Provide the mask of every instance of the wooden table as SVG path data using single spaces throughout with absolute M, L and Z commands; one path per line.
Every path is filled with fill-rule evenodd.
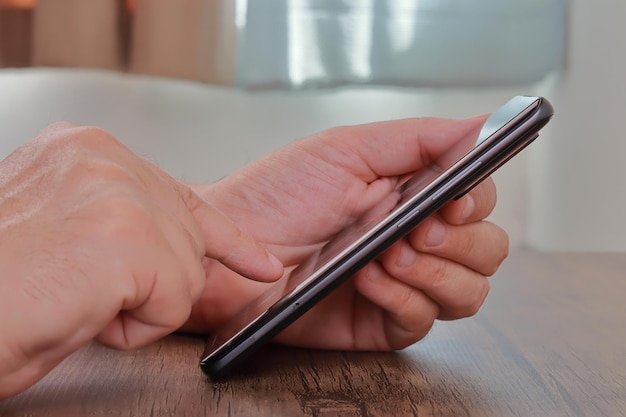
M 389 354 L 376 353 L 330 352 L 268 347 L 256 355 L 248 373 L 228 382 L 210 383 L 201 374 L 197 363 L 203 347 L 203 339 L 174 335 L 138 351 L 118 352 L 93 344 L 76 353 L 38 384 L 20 395 L 0 402 L 0 416 L 324 416 L 523 416 L 626 417 L 626 254 L 545 254 L 521 251 L 512 254 L 492 281 L 492 291 L 484 307 L 476 317 L 455 322 L 439 322 L 426 339 L 401 352 Z

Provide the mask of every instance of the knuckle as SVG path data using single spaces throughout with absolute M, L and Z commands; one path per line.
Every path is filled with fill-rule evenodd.
M 414 296 L 413 292 L 410 288 L 406 288 L 405 290 L 398 293 L 394 298 L 394 308 L 395 314 L 402 317 L 406 316 L 410 317 L 413 313 L 414 307 Z
M 448 261 L 432 256 L 422 256 L 423 260 L 418 270 L 422 270 L 424 278 L 425 290 L 435 290 L 447 285 L 449 280 L 449 266 Z
M 86 146 L 101 149 L 115 149 L 119 151 L 125 147 L 113 135 L 99 127 L 91 126 L 83 126 L 76 129 L 75 140 Z
M 477 234 L 473 231 L 469 231 L 471 232 L 465 234 L 464 239 L 459 239 L 459 245 L 458 249 L 461 259 L 471 259 L 474 255 L 475 251 L 479 244 Z
M 68 122 L 58 122 L 51 126 L 51 129 L 55 132 L 63 131 L 63 135 L 55 135 L 54 138 L 59 142 L 69 145 L 75 145 L 76 143 L 83 144 L 95 142 L 110 141 L 117 141 L 109 133 L 102 129 L 94 126 L 88 126 L 75 124 Z
M 402 347 L 406 347 L 409 344 L 413 343 L 424 338 L 428 334 L 432 328 L 435 322 L 436 318 L 436 314 L 431 315 L 429 314 L 425 314 L 416 318 L 415 321 L 411 327 L 411 332 L 412 338 L 407 341 L 407 345 Z
M 421 308 L 417 314 L 415 309 L 408 312 L 410 315 L 401 316 L 395 313 L 388 317 L 393 325 L 387 327 L 387 338 L 390 348 L 394 350 L 402 349 L 424 338 L 431 330 L 440 312 L 438 306 L 433 303 L 431 308 Z
M 476 296 L 470 300 L 469 304 L 465 307 L 463 317 L 469 317 L 477 314 L 486 299 L 490 289 L 490 285 L 488 279 L 484 278 L 479 280 L 479 289 Z
M 381 260 L 386 270 L 394 276 L 404 281 L 413 283 L 411 284 L 426 292 L 437 290 L 449 284 L 450 276 L 450 261 L 429 253 L 418 251 L 414 261 L 407 267 L 402 267 L 398 266 L 397 261 L 400 249 L 399 247 L 393 247 L 381 256 Z
M 204 290 L 205 286 L 206 278 L 206 274 L 203 268 L 201 263 L 199 261 L 191 263 L 194 265 L 192 269 L 189 274 L 189 289 L 188 287 L 189 293 L 190 301 L 193 302 L 197 301 L 201 296 Z
M 91 186 L 98 182 L 104 182 L 109 185 L 134 184 L 138 184 L 138 178 L 135 173 L 112 160 L 105 158 L 91 157 L 93 158 L 82 158 L 77 160 L 69 171 L 70 177 Z
M 170 182 L 180 201 L 185 204 L 186 208 L 191 212 L 194 212 L 206 204 L 191 188 L 183 184 L 178 183 L 174 182 Z M 214 207 L 209 205 L 209 210 L 216 210 Z M 170 181 L 170 177 L 165 180 Z
M 510 244 L 509 237 L 505 230 L 499 227 L 494 225 L 495 229 L 492 240 L 494 249 L 491 252 L 493 258 L 493 262 L 489 264 L 484 272 L 488 276 L 494 275 L 506 258 L 508 257 L 510 249 Z
M 500 232 L 500 238 L 502 243 L 501 246 L 501 252 L 498 264 L 498 266 L 507 258 L 510 252 L 510 242 L 509 237 L 505 230 L 499 228 Z
M 469 317 L 473 316 L 478 313 L 485 301 L 489 292 L 490 286 L 488 279 L 485 277 L 480 277 L 477 282 L 477 289 L 473 292 L 472 296 L 468 296 L 461 299 L 457 305 L 449 309 L 447 313 L 448 318 L 457 319 Z
M 92 138 L 99 141 L 106 140 L 113 141 L 117 141 L 110 133 L 99 127 L 87 125 L 82 126 L 76 126 L 76 131 L 80 133 L 79 140 L 83 140 Z
M 94 223 L 95 231 L 100 239 L 108 241 L 138 241 L 150 242 L 155 240 L 156 229 L 154 226 L 154 220 L 145 205 L 140 202 L 139 199 L 125 192 L 118 192 L 102 200 L 98 201 L 93 209 L 100 221 Z

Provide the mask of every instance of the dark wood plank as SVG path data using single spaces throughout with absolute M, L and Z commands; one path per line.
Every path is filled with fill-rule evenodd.
M 0 8 L 0 68 L 5 67 L 22 67 L 29 66 L 31 57 L 32 27 L 33 10 L 24 9 Z
M 192 416 L 442 416 L 549 416 L 626 416 L 626 254 L 543 254 L 520 252 L 512 255 L 492 281 L 492 291 L 485 306 L 476 317 L 459 321 L 438 323 L 425 340 L 401 352 L 393 353 L 326 352 L 271 346 L 256 354 L 243 375 L 214 384 L 202 376 L 197 364 L 202 350 L 202 339 L 177 334 L 136 352 L 116 352 L 93 343 L 76 353 L 38 384 L 21 395 L 0 402 L 0 416 Z

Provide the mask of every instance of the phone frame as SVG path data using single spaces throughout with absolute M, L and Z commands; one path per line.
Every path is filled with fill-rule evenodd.
M 207 344 L 200 365 L 203 372 L 214 379 L 224 376 L 247 356 L 284 329 L 369 262 L 374 259 L 450 200 L 459 198 L 491 174 L 538 137 L 538 132 L 552 117 L 554 110 L 548 100 L 542 97 L 516 96 L 491 115 L 484 124 L 474 147 L 460 159 L 412 197 L 393 210 L 390 214 L 283 296 L 237 332 L 225 338 L 218 331 L 207 339 Z

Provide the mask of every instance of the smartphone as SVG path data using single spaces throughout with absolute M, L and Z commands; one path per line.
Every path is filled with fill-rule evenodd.
M 203 372 L 214 379 L 226 376 L 240 364 L 255 350 L 270 340 L 369 262 L 375 258 L 449 201 L 462 196 L 538 137 L 539 131 L 553 116 L 553 108 L 547 99 L 540 97 L 516 96 L 489 116 L 477 137 L 465 138 L 454 145 L 432 164 L 401 183 L 391 196 L 332 239 L 318 252 L 292 271 L 286 281 L 273 286 L 208 337 L 200 365 Z

